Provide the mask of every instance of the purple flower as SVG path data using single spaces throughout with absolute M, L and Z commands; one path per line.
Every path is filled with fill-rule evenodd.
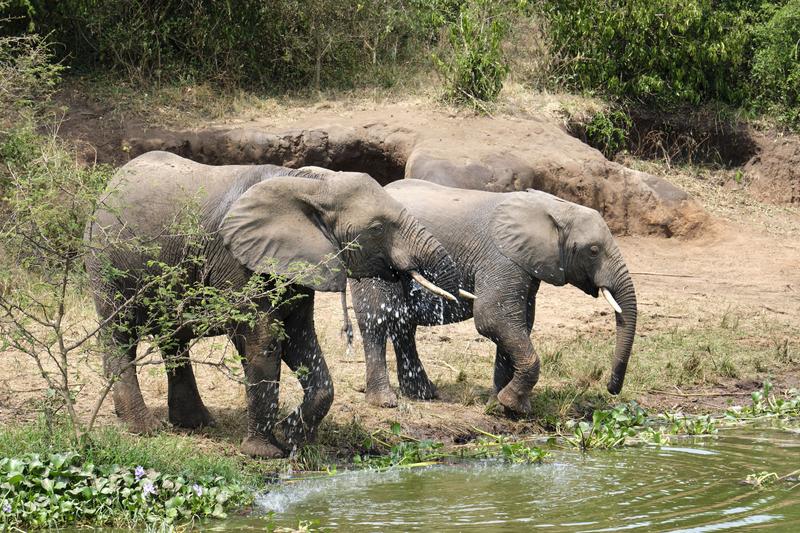
M 11 505 L 8 501 L 4 501 L 2 505 L 2 512 L 8 514 L 12 512 L 12 509 Z
M 203 492 L 203 487 L 198 484 L 192 484 L 192 489 L 198 497 L 202 496 Z
M 134 471 L 136 481 L 138 481 L 143 477 L 145 476 L 145 469 L 141 466 L 136 466 L 135 470 Z
M 142 493 L 145 498 L 149 495 L 154 495 L 156 494 L 156 490 L 153 484 L 149 482 L 148 482 L 144 484 L 143 488 Z

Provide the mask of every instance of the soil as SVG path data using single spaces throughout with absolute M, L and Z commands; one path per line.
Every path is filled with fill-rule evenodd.
M 765 210 L 744 217 L 731 212 L 724 219 L 716 215 L 709 198 L 697 198 L 713 216 L 691 239 L 641 235 L 620 236 L 618 240 L 635 282 L 640 309 L 639 337 L 706 323 L 733 312 L 744 321 L 764 319 L 796 335 L 800 327 L 800 212 L 795 209 Z M 474 428 L 492 432 L 525 432 L 541 428 L 542 420 L 520 421 L 485 412 L 495 347 L 476 333 L 472 322 L 419 329 L 418 348 L 428 374 L 437 383 L 441 398 L 431 402 L 402 399 L 395 410 L 371 407 L 364 400 L 364 358 L 357 330 L 354 351 L 349 354 L 340 336 L 341 314 L 338 294 L 317 293 L 317 330 L 334 379 L 335 401 L 325 424 L 323 440 L 334 440 L 355 421 L 370 431 L 387 428 L 391 421 L 400 422 L 407 434 L 459 441 L 474 433 Z M 542 286 L 537 302 L 534 343 L 565 341 L 579 337 L 613 338 L 613 321 L 603 299 L 593 300 L 574 288 Z M 676 387 L 666 383 L 643 390 L 624 389 L 623 395 L 655 410 L 680 409 L 692 412 L 719 411 L 730 403 L 743 403 L 768 375 L 750 371 L 737 379 L 721 378 L 695 386 Z M 203 362 L 216 362 L 232 349 L 223 340 L 215 339 L 202 341 L 195 350 L 197 378 L 204 401 L 219 422 L 217 430 L 200 430 L 200 434 L 234 442 L 242 437 L 244 414 L 244 388 Z M 104 109 L 77 105 L 68 114 L 59 134 L 81 145 L 83 155 L 118 164 L 128 157 L 118 148 L 134 129 L 141 133 L 143 121 L 103 123 Z M 0 361 L 0 421 L 12 422 L 36 418 L 44 385 L 33 362 L 22 355 L 8 352 Z M 564 405 L 576 412 L 616 400 L 600 392 L 604 378 L 596 380 L 588 392 L 544 371 L 535 390 L 536 401 L 546 401 L 551 396 L 575 394 Z M 166 380 L 161 366 L 156 364 L 139 370 L 145 399 L 160 417 L 166 418 Z M 402 112 L 406 122 L 433 123 L 431 110 L 417 103 L 400 104 L 387 113 L 383 107 L 358 111 L 360 119 L 371 114 L 388 124 Z M 82 363 L 79 377 L 87 384 L 81 389 L 79 407 L 85 411 L 100 388 L 100 362 L 96 356 Z M 778 389 L 800 386 L 798 363 L 790 360 L 777 371 L 768 374 Z M 263 120 L 260 126 L 280 131 L 307 126 L 287 112 L 280 118 Z M 294 405 L 301 391 L 285 366 L 281 392 L 285 404 Z M 317 115 L 306 107 L 307 123 L 320 123 L 334 115 L 347 118 L 357 112 L 345 109 L 321 109 Z M 459 125 L 480 144 L 484 135 L 473 119 L 452 115 L 447 120 Z M 93 320 L 93 311 L 87 298 L 76 304 L 76 322 Z M 100 413 L 100 424 L 117 424 L 110 401 L 105 402 Z M 610 353 L 596 356 L 607 374 Z M 788 349 L 797 354 L 798 337 L 788 338 Z M 648 364 L 636 357 L 635 346 L 631 366 Z M 502 116 L 505 125 L 521 119 Z M 757 188 L 751 195 L 760 202 Z M 394 365 L 391 348 L 388 359 Z

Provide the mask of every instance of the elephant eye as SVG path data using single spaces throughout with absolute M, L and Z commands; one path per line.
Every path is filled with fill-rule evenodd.
M 599 253 L 599 247 L 596 245 L 592 245 L 590 248 L 590 253 L 592 257 L 596 257 Z
M 377 223 L 373 223 L 369 228 L 369 231 L 374 234 L 379 234 L 383 233 L 384 229 L 384 225 L 379 222 L 375 222 Z

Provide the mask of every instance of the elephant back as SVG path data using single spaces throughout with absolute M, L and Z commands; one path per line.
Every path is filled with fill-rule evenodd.
M 473 224 L 479 227 L 487 222 L 484 218 L 485 213 L 502 200 L 504 194 L 484 191 L 461 189 L 444 186 L 421 180 L 405 179 L 386 185 L 385 190 L 443 242 L 443 237 L 437 229 L 451 227 L 463 231 L 472 229 Z

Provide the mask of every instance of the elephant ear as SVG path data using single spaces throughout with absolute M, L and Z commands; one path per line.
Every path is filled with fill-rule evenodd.
M 548 194 L 534 191 L 511 193 L 510 198 L 502 202 L 495 210 L 490 226 L 490 230 L 496 246 L 503 254 L 534 277 L 551 284 L 560 286 L 566 283 L 563 260 L 562 239 L 562 226 L 556 203 L 564 201 Z
M 297 283 L 315 290 L 337 292 L 346 290 L 346 268 L 338 256 L 339 248 L 330 231 L 322 220 L 320 209 L 312 199 L 324 182 L 323 180 L 281 176 L 267 179 L 251 187 L 234 202 L 220 224 L 219 231 L 226 247 L 239 262 L 253 272 L 271 274 L 291 278 L 297 277 Z

